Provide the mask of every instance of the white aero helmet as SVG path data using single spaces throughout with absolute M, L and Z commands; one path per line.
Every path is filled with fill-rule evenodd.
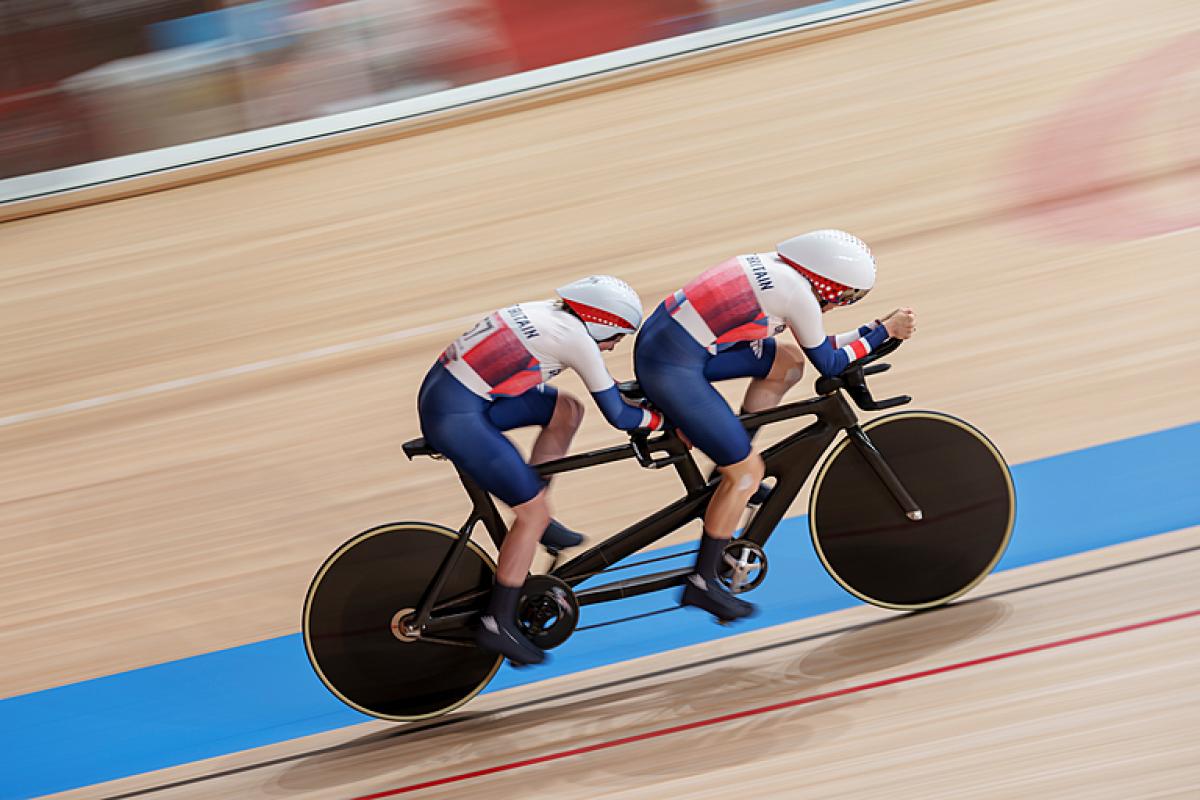
M 777 246 L 778 255 L 807 279 L 823 302 L 838 305 L 848 305 L 864 297 L 875 284 L 875 262 L 870 250 L 864 242 L 851 234 L 836 229 L 824 229 L 806 233 L 786 240 Z
M 597 341 L 603 341 L 619 334 L 631 334 L 637 331 L 641 323 L 643 314 L 641 300 L 633 288 L 623 280 L 610 275 L 593 275 L 559 287 L 556 291 L 568 307 L 583 321 L 590 336 Z

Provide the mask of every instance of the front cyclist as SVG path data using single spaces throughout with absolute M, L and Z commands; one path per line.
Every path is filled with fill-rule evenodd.
M 601 351 L 611 351 L 625 335 L 636 332 L 642 319 L 641 299 L 625 281 L 603 274 L 576 281 L 556 290 L 561 299 L 521 303 L 493 312 L 452 343 L 426 375 L 418 396 L 420 423 L 425 440 L 481 486 L 513 509 L 515 518 L 499 552 L 496 584 L 475 641 L 482 647 L 500 653 L 517 664 L 540 663 L 546 654 L 519 631 L 516 605 L 539 541 L 558 548 L 577 545 L 582 537 L 552 520 L 544 482 L 501 431 L 536 425 L 542 427 L 531 452 L 530 463 L 538 464 L 564 456 L 583 416 L 583 406 L 577 399 L 546 384 L 567 367 L 577 371 L 609 423 L 621 430 L 662 428 L 661 415 L 626 403 L 602 360 Z
M 738 377 L 752 377 L 741 411 L 756 412 L 775 406 L 801 376 L 805 355 L 823 375 L 835 375 L 891 337 L 908 338 L 916 329 L 912 309 L 899 309 L 852 332 L 827 337 L 820 317 L 826 310 L 859 301 L 875 284 L 875 262 L 867 246 L 853 235 L 837 230 L 818 230 L 783 241 L 775 252 L 736 256 L 703 273 L 664 301 L 652 314 L 637 337 L 634 358 L 636 376 L 646 397 L 697 447 L 715 462 L 722 478 L 708 506 L 695 570 L 684 587 L 683 604 L 698 606 L 726 622 L 753 614 L 754 606 L 724 590 L 717 576 L 725 548 L 749 499 L 758 491 L 765 466 L 741 423 L 711 382 Z M 774 341 L 786 328 L 791 330 L 800 347 Z

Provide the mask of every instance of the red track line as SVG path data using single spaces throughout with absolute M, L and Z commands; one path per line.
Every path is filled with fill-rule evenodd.
M 1191 611 L 1014 650 L 822 693 L 620 738 L 433 780 L 414 784 L 359 797 L 354 800 L 375 800 L 468 780 L 488 775 L 553 761 L 740 719 L 896 684 L 904 683 L 980 665 L 1185 619 L 1200 616 L 1200 608 Z

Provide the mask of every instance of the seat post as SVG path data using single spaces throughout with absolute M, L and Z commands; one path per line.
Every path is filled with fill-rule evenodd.
M 707 484 L 690 450 L 684 457 L 673 465 L 687 493 L 691 494 L 704 488 Z
M 507 528 L 491 496 L 469 476 L 456 467 L 459 478 L 472 504 L 471 519 L 482 521 L 491 539 L 498 551 L 501 547 L 507 532 Z

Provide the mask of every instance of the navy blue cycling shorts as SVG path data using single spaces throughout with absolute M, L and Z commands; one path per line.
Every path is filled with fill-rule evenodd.
M 489 400 L 476 395 L 455 378 L 440 364 L 435 364 L 426 375 L 418 394 L 418 407 L 421 429 L 426 441 L 490 493 L 511 507 L 530 501 L 544 488 L 545 482 L 526 462 L 517 449 L 502 431 L 533 425 L 543 426 L 550 422 L 556 404 L 557 390 L 544 384 L 516 396 Z
M 769 374 L 777 350 L 774 338 L 748 342 L 739 342 L 713 354 L 699 344 L 659 305 L 637 335 L 634 353 L 635 374 L 647 399 L 663 412 L 668 422 L 679 429 L 703 452 L 722 467 L 744 460 L 751 452 L 750 438 L 734 412 L 711 383 L 739 377 L 763 378 Z

